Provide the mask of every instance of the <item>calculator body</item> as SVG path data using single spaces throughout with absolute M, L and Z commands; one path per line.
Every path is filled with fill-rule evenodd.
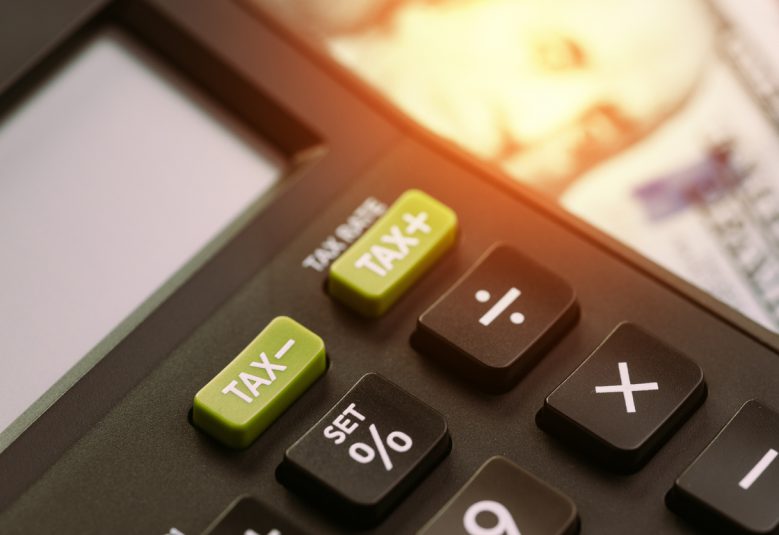
M 0 530 L 4 533 L 166 533 L 173 528 L 187 534 L 203 532 L 237 497 L 253 496 L 310 533 L 339 533 L 346 528 L 279 484 L 275 474 L 286 450 L 366 373 L 379 373 L 443 414 L 453 441 L 451 452 L 372 530 L 378 533 L 410 533 L 422 528 L 488 458 L 501 454 L 566 494 L 577 506 L 583 533 L 696 533 L 694 528 L 665 507 L 663 500 L 677 478 L 745 402 L 755 398 L 779 408 L 779 338 L 518 184 L 510 182 L 470 156 L 421 129 L 305 39 L 248 3 L 169 0 L 119 1 L 71 0 L 54 9 L 41 2 L 19 2 L 7 10 L 20 20 L 38 21 L 9 27 L 11 39 L 18 43 L 1 67 L 4 113 L 88 35 L 107 24 L 129 33 L 263 137 L 287 159 L 287 173 L 260 212 L 192 276 L 0 453 Z M 577 454 L 576 447 L 544 434 L 535 421 L 545 399 L 622 321 L 636 324 L 695 361 L 703 370 L 709 392 L 704 402 L 641 469 L 630 475 L 618 474 Z M 575 323 L 546 349 L 538 363 L 506 394 L 488 394 L 415 349 L 410 341 L 420 316 L 496 243 L 509 244 L 565 280 L 574 290 L 579 312 Z M 407 189 L 421 189 L 455 210 L 460 230 L 456 244 L 380 319 L 365 319 L 332 299 L 325 288 L 332 236 L 368 203 L 390 204 Z M 189 423 L 193 395 L 278 315 L 290 316 L 323 337 L 328 357 L 328 371 L 249 447 L 236 452 L 221 446 Z

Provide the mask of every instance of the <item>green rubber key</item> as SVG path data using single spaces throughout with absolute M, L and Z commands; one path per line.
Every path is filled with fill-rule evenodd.
M 326 370 L 325 346 L 321 338 L 292 319 L 284 316 L 279 316 L 270 322 L 262 332 L 230 363 L 195 395 L 192 416 L 195 425 L 229 447 L 244 448 L 248 446 Z
M 451 209 L 419 190 L 409 190 L 402 194 L 381 218 L 331 266 L 328 281 L 328 291 L 332 296 L 365 316 L 376 317 L 381 315 L 454 244 L 457 230 L 457 216 Z

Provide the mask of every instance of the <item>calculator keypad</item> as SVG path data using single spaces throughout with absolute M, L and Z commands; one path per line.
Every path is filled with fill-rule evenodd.
M 440 413 L 378 374 L 368 373 L 320 420 L 287 449 L 275 475 L 280 483 L 334 520 L 334 526 L 366 528 L 380 523 L 450 451 L 452 444 L 446 420 Z M 574 291 L 568 283 L 513 246 L 499 243 L 491 246 L 459 280 L 419 316 L 411 345 L 482 390 L 494 393 L 510 390 L 539 359 L 571 329 L 580 314 Z M 584 362 L 547 397 L 536 421 L 541 428 L 609 468 L 626 473 L 639 469 L 706 398 L 706 385 L 699 365 L 631 323 L 620 324 Z M 227 445 L 244 448 L 317 378 L 325 368 L 324 344 L 320 338 L 289 318 L 277 318 L 229 365 L 196 396 L 192 422 Z M 454 244 L 458 218 L 450 209 L 419 190 L 407 190 L 367 233 L 333 263 L 326 285 L 330 296 L 365 316 L 380 316 Z M 501 456 L 488 460 L 465 485 L 420 531 L 420 535 L 450 534 L 481 535 L 488 533 L 569 535 L 579 531 L 577 506 L 558 490 Z M 236 533 L 270 535 L 298 533 L 297 528 L 252 498 L 242 498 L 214 523 L 208 535 Z M 678 481 L 670 495 L 688 518 L 701 523 L 685 500 L 685 478 L 694 471 L 695 464 Z M 285 355 L 294 349 L 312 372 L 287 381 Z M 241 418 L 220 406 L 226 399 L 250 405 L 253 413 Z M 716 513 L 700 513 L 708 519 L 724 513 L 714 503 L 706 505 Z M 759 513 L 750 513 L 749 522 L 764 521 Z M 755 465 L 774 463 L 763 456 Z

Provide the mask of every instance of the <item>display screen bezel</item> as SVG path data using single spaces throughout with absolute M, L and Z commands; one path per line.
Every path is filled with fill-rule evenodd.
M 27 486 L 119 400 L 175 346 L 278 250 L 295 225 L 280 225 L 247 256 L 245 246 L 236 244 L 257 236 L 258 223 L 266 209 L 293 190 L 304 176 L 330 157 L 325 139 L 258 88 L 248 83 L 192 40 L 180 36 L 178 52 L 191 59 L 183 61 L 155 46 L 154 37 L 166 33 L 164 29 L 140 30 L 124 14 L 123 7 L 116 3 L 101 11 L 101 2 L 77 2 L 69 9 L 76 22 L 63 20 L 60 30 L 69 34 L 67 38 L 49 43 L 43 54 L 33 46 L 27 47 L 31 66 L 25 73 L 3 71 L 4 90 L 0 95 L 0 122 L 50 79 L 99 32 L 107 28 L 118 29 L 176 75 L 190 83 L 260 138 L 282 163 L 283 173 L 279 180 L 173 276 L 140 307 L 103 339 L 64 376 L 0 434 L 0 465 L 7 476 L 0 497 L 0 508 Z M 214 276 L 229 268 L 230 276 L 221 278 L 221 284 L 214 284 Z M 110 392 L 101 388 L 111 382 Z M 35 5 L 29 5 L 29 13 L 34 13 Z
M 13 266 L 5 280 L 11 295 L 6 311 L 23 319 L 6 346 L 8 373 L 6 377 L 21 394 L 6 409 L 0 432 L 0 452 L 51 405 L 223 246 L 264 206 L 296 169 L 289 169 L 290 156 L 269 147 L 263 138 L 248 130 L 211 98 L 204 95 L 114 24 L 105 24 L 84 34 L 65 57 L 42 78 L 6 115 L 7 122 L 0 122 L 12 142 L 15 132 L 27 132 L 32 126 L 35 137 L 41 136 L 41 144 L 21 154 L 35 154 L 35 162 L 48 157 L 45 141 L 57 128 L 46 127 L 46 122 L 59 121 L 58 125 L 71 125 L 61 144 L 73 139 L 75 153 L 82 149 L 90 156 L 75 159 L 70 151 L 52 151 L 54 164 L 47 162 L 33 174 L 23 158 L 20 169 L 11 164 L 10 169 L 29 174 L 29 184 L 21 184 L 21 191 L 57 191 L 57 183 L 65 179 L 67 186 L 52 207 L 53 213 L 45 209 L 45 193 L 33 193 L 42 202 L 42 206 L 24 205 L 20 214 L 34 214 L 28 223 L 12 218 L 7 230 L 8 245 L 21 251 L 19 258 L 12 257 L 10 265 L 21 266 L 20 273 L 35 272 L 34 265 L 58 266 L 59 256 L 48 258 L 44 251 L 58 250 L 57 241 L 68 242 L 70 224 L 80 225 L 78 233 L 84 239 L 74 240 L 70 250 L 75 263 L 64 262 L 54 270 L 41 272 L 36 282 L 12 281 Z M 157 225 L 156 239 L 175 228 L 164 223 L 169 218 L 176 218 L 177 200 L 166 196 L 175 190 L 157 189 L 161 193 L 150 203 L 121 197 L 124 190 L 131 199 L 135 192 L 145 196 L 155 189 L 156 181 L 178 180 L 176 198 L 198 175 L 198 168 L 172 177 L 168 174 L 155 175 L 154 168 L 175 157 L 177 146 L 186 151 L 202 151 L 201 155 L 180 156 L 194 162 L 204 154 L 221 171 L 204 175 L 208 184 L 218 189 L 222 171 L 228 188 L 233 171 L 223 153 L 210 150 L 223 141 L 256 156 L 257 165 L 246 179 L 262 188 L 259 192 L 244 191 L 235 199 L 242 204 L 223 221 L 213 235 L 202 235 L 201 245 L 170 267 L 170 271 L 156 273 L 162 278 L 147 281 L 152 285 L 143 290 L 134 281 L 147 280 L 122 269 L 136 259 L 150 254 L 164 262 L 178 256 L 177 251 L 193 237 L 188 229 L 199 229 L 199 222 L 208 222 L 213 212 L 208 208 L 219 206 L 219 200 L 199 208 L 188 226 L 167 246 L 155 252 L 150 249 L 138 250 L 130 256 L 135 238 L 152 239 L 152 234 L 136 234 L 148 224 Z M 182 121 L 193 120 L 194 131 L 208 133 L 210 143 L 196 148 L 189 147 L 190 132 L 182 131 L 169 121 L 153 126 L 155 98 L 161 98 L 175 110 L 183 110 Z M 74 308 L 70 300 L 58 297 L 60 288 L 70 295 L 66 281 L 89 288 L 89 276 L 100 280 L 104 275 L 114 277 L 115 299 L 102 291 L 90 307 L 90 291 L 85 292 L 84 301 Z M 89 185 L 81 181 L 93 175 L 103 162 L 109 162 L 123 182 L 116 185 L 116 196 L 89 196 Z M 111 202 L 123 202 L 116 208 L 131 207 L 144 214 L 143 224 L 118 226 L 121 216 L 95 227 L 94 217 L 109 217 Z M 131 139 L 137 139 L 141 144 L 150 136 L 149 128 L 176 144 L 159 156 L 136 154 Z M 106 125 L 122 121 L 122 137 L 114 137 L 109 129 L 101 139 L 91 139 L 75 114 L 85 113 Z M 113 86 L 115 101 L 93 104 L 94 98 L 85 97 L 91 91 L 106 91 L 99 78 L 107 76 L 120 77 L 124 84 Z M 60 114 L 41 112 L 47 100 L 68 98 L 61 93 L 68 84 L 79 84 L 83 91 L 67 93 L 75 99 Z M 67 265 L 78 266 L 98 251 L 114 266 L 109 270 L 84 263 L 81 269 L 68 271 Z M 110 117 L 114 110 L 125 114 L 125 105 L 132 107 L 139 123 L 136 129 L 121 119 Z M 71 311 L 67 319 L 46 322 L 40 318 L 57 309 L 59 301 Z M 41 344 L 16 352 L 12 340 L 34 340 L 46 337 Z M 154 164 L 139 176 L 131 171 L 139 158 Z M 88 246 L 93 227 L 104 236 L 101 246 Z M 40 220 L 52 224 L 33 232 L 22 228 Z M 142 94 L 115 91 L 133 81 Z M 153 207 L 164 203 L 166 214 L 157 220 Z M 124 313 L 109 324 L 110 310 Z M 108 182 L 104 174 L 98 173 L 95 184 Z M 269 185 L 265 183 L 271 168 L 274 175 Z M 57 159 L 61 153 L 68 154 L 65 163 Z M 34 394 L 38 398 L 28 402 L 24 396 Z M 20 177 L 9 173 L 10 184 Z M 37 348 L 49 347 L 44 357 Z M 96 115 L 101 108 L 108 117 Z M 40 247 L 41 255 L 31 252 Z M 106 328 L 98 330 L 93 326 L 102 325 Z M 186 205 L 188 196 L 181 199 Z M 52 354 L 52 345 L 58 349 Z

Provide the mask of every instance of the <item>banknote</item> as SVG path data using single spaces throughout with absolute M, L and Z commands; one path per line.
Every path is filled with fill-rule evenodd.
M 399 108 L 438 135 L 450 139 L 504 173 L 507 179 L 525 182 L 590 223 L 773 330 L 779 330 L 779 54 L 779 2 L 772 0 L 588 0 L 253 0 L 308 29 L 334 57 L 390 99 Z

